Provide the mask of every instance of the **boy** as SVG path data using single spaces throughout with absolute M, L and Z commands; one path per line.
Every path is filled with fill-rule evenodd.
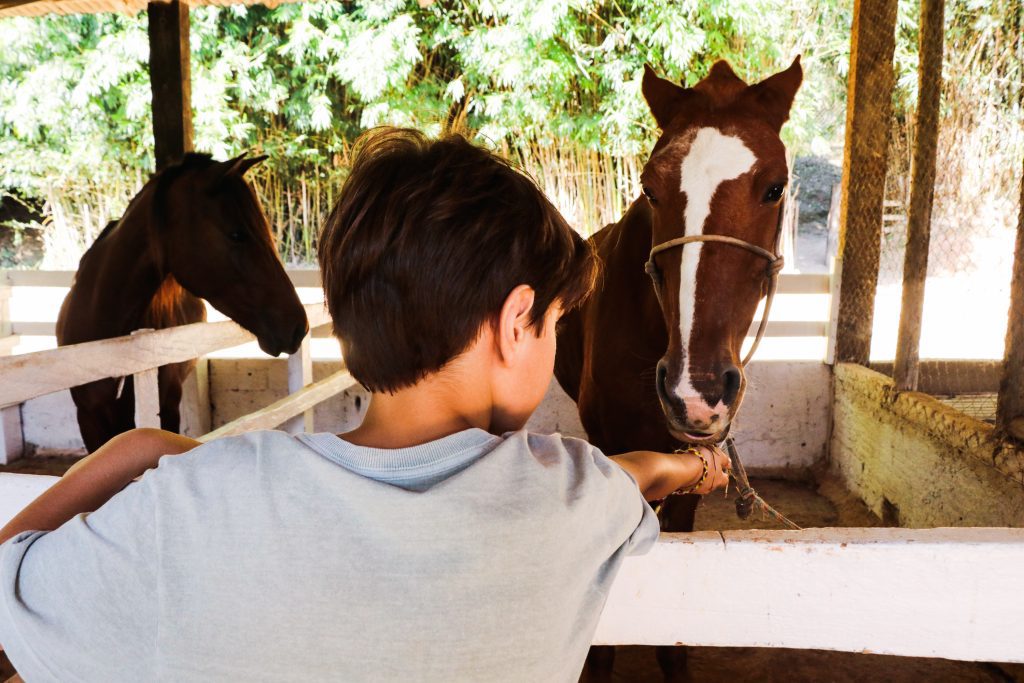
M 629 453 L 610 460 L 581 440 L 527 434 L 522 428 L 551 381 L 557 317 L 587 296 L 596 276 L 595 256 L 530 180 L 494 156 L 455 136 L 432 142 L 413 130 L 384 129 L 365 135 L 339 200 L 325 224 L 318 249 L 326 297 L 350 372 L 373 393 L 363 424 L 344 435 L 259 432 L 204 444 L 149 429 L 122 434 L 80 464 L 0 533 L 0 640 L 26 681 L 268 680 L 572 681 L 577 678 L 611 583 L 625 555 L 648 550 L 659 528 L 647 502 L 685 487 L 702 494 L 725 484 L 728 460 L 713 448 L 679 454 Z

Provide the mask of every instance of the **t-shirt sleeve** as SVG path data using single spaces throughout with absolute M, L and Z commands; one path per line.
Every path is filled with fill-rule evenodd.
M 650 551 L 657 541 L 660 533 L 660 524 L 656 514 L 652 507 L 644 498 L 635 479 L 626 470 L 609 460 L 613 466 L 619 469 L 632 486 L 631 490 L 639 500 L 642 507 L 642 518 L 626 543 L 628 555 L 643 555 Z
M 0 642 L 15 667 L 26 681 L 126 681 L 151 680 L 154 676 L 157 603 L 157 556 L 152 489 L 153 470 L 139 481 L 128 486 L 93 513 L 77 515 L 54 532 L 24 532 L 0 546 Z
M 660 531 L 660 526 L 655 512 L 644 498 L 634 478 L 623 468 L 603 454 L 599 448 L 582 440 L 570 437 L 561 437 L 564 447 L 585 462 L 587 469 L 593 468 L 598 476 L 593 477 L 603 485 L 586 486 L 603 499 L 598 502 L 607 523 L 617 528 L 617 532 L 625 531 L 627 536 L 622 548 L 627 555 L 641 555 L 647 553 L 657 541 Z

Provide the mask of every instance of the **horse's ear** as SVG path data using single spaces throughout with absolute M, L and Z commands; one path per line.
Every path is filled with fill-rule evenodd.
M 230 165 L 224 175 L 232 175 L 243 176 L 251 168 L 267 159 L 269 155 L 261 155 L 253 157 L 247 157 L 244 153 L 228 162 Z
M 778 131 L 788 119 L 793 101 L 802 81 L 802 68 L 800 62 L 800 56 L 797 56 L 790 67 L 750 87 L 747 96 L 759 103 L 765 111 L 769 121 Z
M 668 125 L 689 98 L 690 92 L 668 80 L 658 77 L 650 65 L 645 64 L 642 82 L 642 93 L 659 127 L 663 129 Z

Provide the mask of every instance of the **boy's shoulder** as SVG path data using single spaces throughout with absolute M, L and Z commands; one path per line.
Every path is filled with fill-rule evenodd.
M 171 480 L 187 480 L 198 479 L 216 481 L 254 476 L 267 469 L 284 468 L 286 463 L 299 464 L 304 454 L 311 454 L 310 449 L 294 436 L 283 431 L 261 430 L 211 440 L 179 455 L 166 455 L 161 458 L 157 468 L 147 473 L 161 483 Z

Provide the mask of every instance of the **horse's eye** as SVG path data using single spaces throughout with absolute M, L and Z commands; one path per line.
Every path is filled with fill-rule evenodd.
M 228 235 L 229 239 L 234 242 L 239 243 L 245 242 L 247 237 L 246 233 L 241 230 L 232 230 Z
M 642 186 L 642 192 L 648 199 L 652 204 L 656 203 L 656 199 L 650 188 L 646 186 Z
M 782 197 L 785 190 L 785 184 L 776 184 L 769 187 L 765 194 L 763 202 L 768 203 L 774 203 L 779 201 Z

